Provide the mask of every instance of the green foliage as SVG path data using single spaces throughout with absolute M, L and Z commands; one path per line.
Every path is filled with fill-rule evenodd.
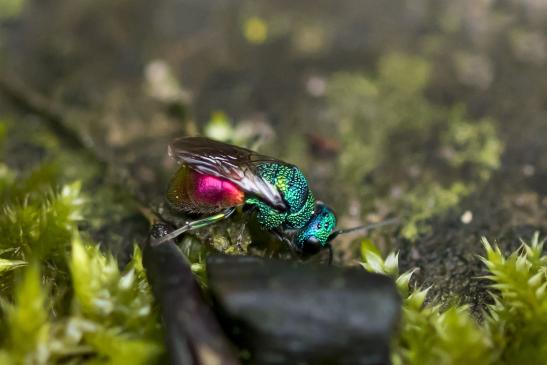
M 429 80 L 430 66 L 426 60 L 402 54 L 391 54 L 379 60 L 377 75 L 372 76 L 350 73 L 335 74 L 330 81 L 328 91 L 329 110 L 338 122 L 342 148 L 338 162 L 340 182 L 336 184 L 351 200 L 358 196 L 368 209 L 374 209 L 388 188 L 399 192 L 387 198 L 392 200 L 386 204 L 404 215 L 406 224 L 402 233 L 408 238 L 415 238 L 418 233 L 426 230 L 425 220 L 454 206 L 464 197 L 477 189 L 499 166 L 503 147 L 496 133 L 493 121 L 486 119 L 475 120 L 468 117 L 463 106 L 443 107 L 432 103 L 426 96 L 426 88 Z
M 399 275 L 397 253 L 390 253 L 385 260 L 370 241 L 364 241 L 362 245 L 362 265 L 368 271 L 380 273 L 393 277 L 403 298 L 402 323 L 399 334 L 393 346 L 393 364 L 417 365 L 496 364 L 509 365 L 544 364 L 547 357 L 547 297 L 545 293 L 547 286 L 547 255 L 543 254 L 543 244 L 536 233 L 530 244 L 523 243 L 520 249 L 506 257 L 498 248 L 489 244 L 487 240 L 483 239 L 486 255 L 481 259 L 490 273 L 485 277 L 492 281 L 491 287 L 494 303 L 487 308 L 484 323 L 476 322 L 466 305 L 451 305 L 441 311 L 441 305 L 426 301 L 428 289 L 412 288 L 409 284 L 412 274 L 412 270 Z
M 402 233 L 405 237 L 410 238 L 416 237 L 419 232 L 425 232 L 429 230 L 429 227 L 421 225 L 424 220 L 433 216 L 441 213 L 454 206 L 464 197 L 472 191 L 470 187 L 460 182 L 455 182 L 445 187 L 436 182 L 431 181 L 426 185 L 417 185 L 405 198 L 405 203 L 409 216 L 403 227 Z
M 17 180 L 13 179 L 11 180 L 12 184 L 6 186 L 5 190 L 2 190 L 4 202 L 15 203 L 30 200 L 42 201 L 41 196 L 45 193 L 51 192 L 53 186 L 59 186 L 60 174 L 58 165 L 54 163 L 45 163 L 33 169 L 27 176 L 19 176 Z M 15 177 L 15 174 L 11 175 Z
M 0 319 L 4 330 L 0 335 L 0 363 L 13 364 L 146 364 L 157 363 L 163 351 L 158 316 L 153 306 L 153 300 L 142 265 L 140 251 L 136 248 L 131 262 L 121 271 L 112 255 L 101 252 L 98 246 L 92 243 L 84 243 L 77 229 L 77 223 L 81 220 L 86 201 L 80 193 L 80 183 L 65 184 L 60 190 L 52 188 L 59 178 L 54 165 L 44 165 L 26 177 L 20 179 L 6 167 L 0 177 L 3 200 L 2 213 L 0 217 L 0 277 L 2 312 Z M 16 277 L 22 278 L 11 285 L 13 275 L 6 274 L 14 269 Z
M 4 307 L 6 327 L 7 331 L 5 349 L 0 350 L 0 358 L 10 359 L 9 363 L 18 364 L 47 364 L 49 356 L 49 349 L 47 345 L 49 338 L 49 324 L 48 313 L 46 307 L 46 294 L 44 289 L 42 288 L 39 268 L 37 264 L 29 266 L 15 290 L 15 298 L 13 304 L 4 303 Z
M 485 179 L 489 178 L 489 174 L 500 166 L 500 159 L 503 148 L 502 144 L 500 140 L 492 137 L 497 135 L 493 121 L 488 119 L 484 119 L 474 122 L 467 120 L 464 108 L 459 105 L 451 110 L 448 121 L 447 129 L 443 131 L 441 138 L 445 149 L 444 154 L 450 165 L 454 167 L 461 167 L 467 165 L 476 166 L 479 177 Z
M 25 179 L 20 180 L 14 179 L 8 173 L 1 184 L 5 189 L 5 194 L 10 197 L 3 200 L 7 202 L 0 208 L 2 212 L 0 216 L 0 249 L 8 251 L 11 259 L 25 260 L 30 254 L 41 257 L 62 260 L 76 224 L 81 218 L 81 209 L 84 201 L 80 194 L 81 184 L 77 182 L 65 186 L 61 189 L 54 192 L 51 187 L 41 188 L 50 177 L 44 177 L 43 173 L 47 170 L 42 168 L 36 173 Z
M 395 90 L 404 95 L 413 95 L 422 91 L 429 81 L 430 70 L 430 66 L 425 60 L 420 58 L 393 53 L 386 56 L 380 63 L 378 67 L 379 80 L 382 82 L 384 87 Z
M 93 325 L 80 327 L 81 335 L 85 343 L 92 348 L 97 357 L 93 363 L 134 364 L 147 364 L 152 362 L 162 353 L 157 315 L 153 309 L 153 299 L 142 267 L 140 250 L 135 249 L 132 260 L 124 272 L 120 272 L 116 260 L 110 255 L 104 255 L 96 245 L 85 245 L 77 233 L 72 241 L 72 252 L 70 260 L 70 268 L 74 292 L 74 303 L 71 315 Z
M 331 109 L 340 126 L 343 149 L 340 158 L 341 167 L 345 178 L 353 182 L 358 183 L 384 160 L 395 134 L 402 130 L 409 132 L 420 132 L 421 128 L 432 123 L 435 111 L 433 106 L 427 102 L 422 92 L 429 75 L 429 65 L 422 59 L 394 54 L 380 60 L 377 79 L 358 74 L 344 73 L 334 75 L 330 82 L 328 96 Z M 413 133 L 420 143 L 426 136 Z
M 25 261 L 18 260 L 0 259 L 0 275 L 3 273 L 26 265 Z
M 74 310 L 78 315 L 108 328 L 119 328 L 145 337 L 154 333 L 157 328 L 152 305 L 153 299 L 142 267 L 140 250 L 136 248 L 132 260 L 123 273 L 119 270 L 117 262 L 113 256 L 102 254 L 98 246 L 89 244 L 85 246 L 77 234 L 72 241 L 72 250 L 70 262 L 70 268 L 74 291 L 76 308 Z
M 529 244 L 523 242 L 521 248 L 506 258 L 497 246 L 493 246 L 484 238 L 483 243 L 487 256 L 482 259 L 489 271 L 487 278 L 494 282 L 491 286 L 495 291 L 493 295 L 494 303 L 488 309 L 487 323 L 496 342 L 497 346 L 504 349 L 499 364 L 540 364 L 545 363 L 547 356 L 547 255 L 543 255 L 544 241 L 539 240 L 539 234 L 536 233 Z
M 211 114 L 211 118 L 206 125 L 204 129 L 204 135 L 210 138 L 222 141 L 227 141 L 231 140 L 234 136 L 235 130 L 230 120 L 224 112 L 218 111 Z
M 5 164 L 1 163 L 0 164 L 0 195 L 5 201 L 7 194 L 8 188 L 12 185 L 15 180 L 15 175 Z
M 59 364 L 69 360 L 75 363 L 106 364 L 146 364 L 155 363 L 163 352 L 157 315 L 152 306 L 152 297 L 144 276 L 140 253 L 137 249 L 131 263 L 122 274 L 119 270 L 117 264 L 113 257 L 103 254 L 96 245 L 82 243 L 77 233 L 72 241 L 72 252 L 70 256 L 71 276 L 74 295 L 73 302 L 70 308 L 65 308 L 66 314 L 48 314 L 53 299 L 42 286 L 41 279 L 37 263 L 25 270 L 23 280 L 16 286 L 14 304 L 4 303 L 4 320 L 7 333 L 3 347 L 0 351 L 0 359 L 7 359 L 14 364 Z
M 18 16 L 22 12 L 25 2 L 24 0 L 0 0 L 0 20 L 14 17 Z
M 492 351 L 492 343 L 486 335 L 486 330 L 480 327 L 472 318 L 466 306 L 451 305 L 446 311 L 441 312 L 439 305 L 424 303 L 429 289 L 421 289 L 411 288 L 409 284 L 413 271 L 408 271 L 399 275 L 398 264 L 398 257 L 397 253 L 390 253 L 385 260 L 380 255 L 379 251 L 368 240 L 362 243 L 362 265 L 368 271 L 384 274 L 390 276 L 394 279 L 403 299 L 402 320 L 402 326 L 399 336 L 393 346 L 394 350 L 393 359 L 394 364 L 425 365 L 488 364 Z
M 7 272 L 21 267 L 32 258 L 36 260 L 44 260 L 48 263 L 55 262 L 62 266 L 73 230 L 81 219 L 81 211 L 84 201 L 80 193 L 80 182 L 75 182 L 56 190 L 51 187 L 58 181 L 57 167 L 50 164 L 44 165 L 31 172 L 28 176 L 19 178 L 6 165 L 0 164 L 0 193 L 3 203 L 0 207 L 0 278 Z M 2 280 L 0 284 L 0 290 L 9 292 L 10 280 Z M 53 274 L 57 270 L 53 270 L 48 274 Z M 52 268 L 48 265 L 47 269 Z
M 7 135 L 7 132 L 8 128 L 6 122 L 5 122 L 2 120 L 0 120 L 0 148 L 4 148 L 5 139 Z

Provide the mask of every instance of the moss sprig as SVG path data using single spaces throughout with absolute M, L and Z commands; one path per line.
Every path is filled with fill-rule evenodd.
M 48 168 L 39 168 L 27 178 L 13 179 L 14 174 L 10 172 L 0 175 L 0 185 L 4 190 L 4 203 L 0 208 L 0 249 L 6 253 L 4 259 L 27 261 L 28 257 L 32 256 L 60 261 L 64 259 L 72 234 L 78 222 L 82 220 L 81 211 L 85 201 L 81 193 L 81 183 L 77 181 L 57 189 L 53 187 L 52 182 L 56 180 L 52 175 Z
M 3 326 L 6 330 L 0 349 L 0 362 L 14 364 L 59 364 L 67 362 L 101 364 L 155 364 L 163 352 L 158 316 L 153 307 L 151 292 L 145 280 L 140 253 L 137 249 L 132 261 L 124 271 L 120 271 L 114 258 L 101 252 L 96 245 L 83 243 L 80 237 L 76 234 L 72 241 L 72 251 L 70 258 L 72 289 L 74 295 L 71 306 L 65 309 L 66 313 L 51 312 L 53 297 L 43 282 L 49 280 L 39 273 L 39 264 L 34 263 L 21 272 L 21 279 L 15 287 L 14 302 L 3 300 Z
M 142 267 L 140 250 L 135 247 L 133 258 L 123 272 L 119 270 L 117 261 L 112 255 L 102 253 L 97 245 L 83 243 L 80 237 L 77 233 L 72 241 L 72 250 L 70 260 L 70 268 L 74 291 L 74 306 L 73 313 L 102 326 L 120 329 L 120 334 L 124 331 L 141 336 L 147 336 L 155 333 L 158 329 L 153 308 L 153 298 Z
M 379 251 L 370 241 L 364 241 L 361 247 L 362 259 L 362 266 L 368 271 L 384 274 L 393 278 L 403 299 L 402 322 L 399 335 L 394 342 L 392 358 L 394 364 L 399 365 L 406 364 L 410 365 L 469 364 L 488 364 L 492 356 L 492 343 L 486 334 L 486 330 L 478 325 L 472 318 L 467 306 L 452 305 L 442 312 L 441 306 L 432 302 L 426 303 L 426 299 L 429 289 L 412 286 L 410 282 L 414 269 L 400 274 L 398 266 L 398 253 L 390 252 L 384 260 Z
M 481 259 L 488 269 L 489 274 L 485 277 L 491 281 L 492 295 L 494 303 L 487 308 L 487 317 L 486 323 L 497 346 L 504 349 L 499 364 L 540 364 L 545 363 L 547 356 L 547 257 L 544 253 L 544 242 L 536 232 L 529 243 L 523 242 L 519 249 L 506 257 L 497 246 L 492 244 L 484 238 L 482 242 L 487 255 Z
M 399 274 L 397 253 L 389 253 L 385 259 L 370 241 L 363 241 L 362 246 L 362 266 L 368 271 L 380 273 L 393 277 L 403 299 L 402 322 L 399 334 L 393 346 L 393 362 L 400 365 L 455 364 L 507 365 L 544 364 L 547 357 L 547 258 L 544 252 L 544 243 L 536 232 L 529 243 L 524 242 L 518 250 L 505 256 L 498 247 L 489 243 L 484 237 L 482 241 L 485 251 L 485 256 L 480 258 L 489 272 L 485 278 L 491 281 L 491 294 L 494 302 L 485 309 L 484 322 L 478 322 L 472 315 L 467 305 L 452 304 L 446 307 L 432 299 L 426 301 L 428 290 L 410 285 L 413 270 Z
M 136 247 L 131 261 L 122 271 L 111 254 L 102 252 L 96 244 L 82 237 L 78 230 L 78 223 L 84 219 L 82 213 L 87 203 L 82 194 L 80 181 L 55 188 L 55 177 L 47 167 L 41 167 L 27 177 L 18 177 L 6 168 L 0 179 L 4 198 L 0 220 L 0 285 L 2 289 L 0 319 L 3 330 L 0 334 L 0 363 L 13 364 L 150 364 L 157 363 L 163 351 L 158 315 L 154 308 L 152 295 L 145 276 L 140 251 Z
M 15 289 L 14 303 L 4 301 L 2 307 L 4 314 L 4 327 L 7 331 L 4 335 L 4 345 L 0 352 L 1 363 L 10 364 L 47 364 L 50 357 L 50 350 L 48 345 L 50 330 L 49 315 L 46 308 L 47 294 L 42 285 L 39 265 L 33 262 L 25 271 Z

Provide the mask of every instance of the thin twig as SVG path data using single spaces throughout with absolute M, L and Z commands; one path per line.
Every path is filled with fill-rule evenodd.
M 4 74 L 0 74 L 0 91 L 19 107 L 28 112 L 41 116 L 48 125 L 50 129 L 72 148 L 81 148 L 93 153 L 97 160 L 103 161 L 97 157 L 95 151 L 90 151 L 90 148 L 76 131 L 68 126 L 59 107 L 55 106 L 55 103 L 43 96 L 39 93 L 27 87 L 19 80 L 12 76 L 8 76 Z
M 113 162 L 109 160 L 99 153 L 91 140 L 85 138 L 73 128 L 69 124 L 62 108 L 53 101 L 26 86 L 14 76 L 8 76 L 4 74 L 0 74 L 0 92 L 6 96 L 15 104 L 23 110 L 38 115 L 46 122 L 49 129 L 58 136 L 67 147 L 82 151 L 89 155 L 111 175 L 115 184 L 127 189 L 137 205 L 140 212 L 151 224 L 161 221 L 159 214 L 152 209 L 140 196 L 138 189 L 126 173 L 126 170 L 120 166 L 114 166 Z

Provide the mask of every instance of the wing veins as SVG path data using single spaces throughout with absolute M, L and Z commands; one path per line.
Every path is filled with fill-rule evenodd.
M 283 162 L 270 157 L 258 154 L 250 150 L 227 144 L 202 137 L 183 137 L 172 142 L 169 147 L 169 155 L 179 162 L 201 173 L 209 174 L 228 179 L 246 192 L 254 195 L 275 207 L 281 210 L 287 210 L 287 205 L 278 189 L 260 176 L 257 170 L 257 165 L 262 162 Z

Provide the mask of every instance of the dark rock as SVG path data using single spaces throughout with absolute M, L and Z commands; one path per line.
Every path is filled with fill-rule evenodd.
M 233 339 L 242 347 L 249 350 L 252 364 L 389 364 L 389 345 L 399 317 L 400 299 L 393 282 L 387 277 L 369 273 L 359 268 L 343 268 L 246 257 L 224 256 L 209 257 L 207 264 L 210 290 L 215 301 L 217 309 Z
M 156 246 L 149 244 L 169 232 L 170 228 L 164 225 L 157 224 L 152 227 L 150 235 L 150 240 L 143 249 L 143 262 L 155 296 L 160 305 L 164 325 L 166 342 L 172 365 L 206 365 L 210 364 L 227 365 L 235 365 L 239 363 L 235 354 L 210 308 L 203 299 L 201 290 L 194 277 L 188 264 L 179 250 L 171 240 Z

